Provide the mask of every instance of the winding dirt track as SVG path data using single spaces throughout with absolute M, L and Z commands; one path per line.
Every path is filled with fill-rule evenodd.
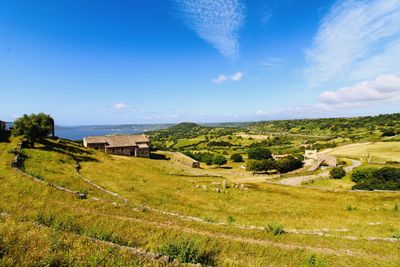
M 321 173 L 314 175 L 299 176 L 283 179 L 278 182 L 281 184 L 293 186 L 300 186 L 303 182 L 315 179 L 322 179 L 329 178 L 329 171 L 325 171 Z M 352 165 L 348 166 L 344 168 L 346 172 L 349 172 L 358 167 L 361 165 L 361 162 L 357 160 L 352 160 Z

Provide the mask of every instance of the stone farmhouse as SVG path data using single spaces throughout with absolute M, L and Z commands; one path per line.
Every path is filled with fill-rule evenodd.
M 150 139 L 146 135 L 142 134 L 140 135 L 124 135 L 102 136 L 95 136 L 87 137 L 83 138 L 83 145 L 88 148 L 93 148 L 98 150 L 103 151 L 108 154 L 121 155 L 130 156 L 150 158 Z

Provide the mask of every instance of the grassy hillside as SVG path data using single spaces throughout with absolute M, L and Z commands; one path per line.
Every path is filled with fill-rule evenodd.
M 166 253 L 166 246 L 187 244 L 185 240 L 192 240 L 197 260 L 203 264 L 223 266 L 350 266 L 398 266 L 400 262 L 400 242 L 395 241 L 400 229 L 398 224 L 400 213 L 395 207 L 400 200 L 400 193 L 331 192 L 269 184 L 251 185 L 235 188 L 229 178 L 211 177 L 206 170 L 193 170 L 167 161 L 111 156 L 83 148 L 71 142 L 49 140 L 33 149 L 23 149 L 26 158 L 22 172 L 10 168 L 12 153 L 18 142 L 15 138 L 11 143 L 0 143 L 0 265 L 12 266 L 24 264 L 29 265 L 119 265 L 126 266 L 157 265 L 167 262 L 158 252 Z M 76 161 L 80 163 L 82 177 L 75 172 Z M 222 179 L 227 179 L 228 188 L 222 188 Z M 85 195 L 85 199 L 78 198 L 78 192 Z
M 230 125 L 233 127 L 211 126 L 206 127 L 193 123 L 182 123 L 167 129 L 148 132 L 153 141 L 153 147 L 157 149 L 195 153 L 200 152 L 210 152 L 214 154 L 224 154 L 227 158 L 234 153 L 240 153 L 245 155 L 251 146 L 267 146 L 275 154 L 302 154 L 305 148 L 321 150 L 358 142 L 379 141 L 400 141 L 400 114 L 390 114 L 370 117 L 315 119 L 270 121 Z M 384 136 L 388 134 L 395 136 Z

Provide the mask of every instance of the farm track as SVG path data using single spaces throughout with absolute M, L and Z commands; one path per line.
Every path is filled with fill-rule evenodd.
M 319 179 L 317 180 L 329 178 L 329 171 L 325 171 L 319 174 L 313 175 L 297 176 L 289 178 L 286 178 L 279 181 L 280 184 L 294 186 L 301 186 L 302 183 L 310 180 L 317 179 Z M 344 168 L 346 172 L 349 172 L 358 167 L 361 165 L 361 161 L 351 159 L 352 163 L 352 165 Z

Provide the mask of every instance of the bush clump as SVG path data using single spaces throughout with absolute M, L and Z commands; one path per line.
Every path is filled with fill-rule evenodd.
M 158 250 L 158 253 L 167 256 L 172 260 L 177 260 L 182 263 L 189 263 L 196 264 L 200 263 L 202 264 L 206 264 L 210 262 L 210 256 L 204 253 L 202 253 L 197 243 L 191 240 L 187 239 L 180 239 L 178 240 L 170 241 L 161 246 Z
M 230 159 L 234 162 L 243 162 L 243 158 L 241 154 L 237 153 L 235 153 L 231 155 Z
M 339 179 L 343 178 L 346 174 L 346 171 L 342 168 L 344 167 L 335 167 L 331 169 L 330 174 L 331 178 L 335 179 Z
M 266 148 L 260 147 L 258 148 L 250 149 L 248 152 L 248 157 L 249 159 L 260 160 L 268 159 L 272 158 L 272 154 L 270 150 Z
M 216 155 L 213 159 L 213 163 L 216 165 L 220 166 L 226 164 L 227 162 L 226 158 L 224 156 L 220 155 Z
M 383 167 L 379 169 L 375 168 L 367 168 L 355 170 L 352 175 L 352 181 L 356 183 L 353 187 L 353 189 L 364 190 L 400 190 L 400 168 L 388 167 Z

